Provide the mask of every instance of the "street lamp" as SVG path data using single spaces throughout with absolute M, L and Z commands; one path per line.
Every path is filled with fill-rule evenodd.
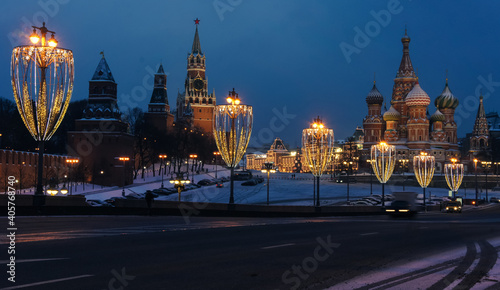
M 33 26 L 33 34 L 29 37 L 33 45 L 18 46 L 13 49 L 11 61 L 11 81 L 13 89 L 13 93 L 21 119 L 32 136 L 39 143 L 38 160 L 37 187 L 33 201 L 35 205 L 44 205 L 43 179 L 43 165 L 44 143 L 50 139 L 56 131 L 63 119 L 70 102 L 73 89 L 74 71 L 74 63 L 72 50 L 57 48 L 57 41 L 54 37 L 55 32 L 47 30 L 44 22 L 42 27 Z M 52 34 L 50 40 L 46 40 L 47 32 Z M 41 36 L 36 33 L 39 29 Z
M 269 205 L 269 183 L 270 173 L 275 173 L 276 171 L 273 166 L 274 165 L 273 162 L 266 162 L 265 164 L 264 162 L 261 172 L 263 173 L 267 173 L 267 205 Z
M 459 188 L 462 182 L 464 173 L 464 168 L 463 164 L 456 164 L 457 160 L 457 159 L 453 158 L 449 160 L 453 163 L 449 164 L 445 164 L 444 170 L 445 174 L 446 181 L 448 186 L 452 191 L 452 198 L 455 199 L 455 195 Z
M 499 185 L 500 183 L 498 179 L 499 178 L 498 165 L 500 165 L 500 162 L 493 162 L 493 164 L 494 164 L 496 168 L 495 169 L 495 173 L 497 176 L 496 175 L 497 181 L 496 187 L 499 187 L 500 185 Z
M 192 171 L 191 169 L 192 173 L 192 182 L 195 183 L 194 178 L 194 169 L 195 161 L 198 157 L 198 155 L 196 154 L 190 154 L 189 157 L 192 161 L 192 169 L 191 167 Z
M 370 170 L 370 195 L 374 194 L 373 193 L 373 181 L 372 183 L 373 171 L 372 164 L 371 164 L 373 160 L 372 159 L 368 159 L 367 161 L 370 165 L 369 164 Z
M 422 187 L 423 191 L 424 208 L 427 210 L 427 207 L 425 201 L 425 190 L 430 183 L 433 177 L 435 169 L 435 157 L 429 155 L 425 152 L 421 152 L 420 155 L 414 156 L 413 161 L 413 166 L 415 175 L 420 186 Z M 429 197 L 429 203 L 430 201 L 430 195 Z
M 164 173 L 162 169 L 162 165 L 164 164 L 163 160 L 167 158 L 167 155 L 165 154 L 160 154 L 159 156 L 160 160 L 160 164 L 161 178 L 161 188 L 164 188 L 164 184 L 163 179 L 164 181 L 164 176 L 163 172 Z
M 176 175 L 176 179 L 174 179 L 171 176 L 170 183 L 175 185 L 174 186 L 178 191 L 178 200 L 180 203 L 181 199 L 181 193 L 184 189 L 185 188 L 185 184 L 189 184 L 190 182 L 190 180 L 188 179 L 184 179 L 183 174 L 181 173 Z
M 406 179 L 404 178 L 404 174 L 406 170 L 407 167 L 406 167 L 409 162 L 409 159 L 399 159 L 401 171 L 403 178 L 402 184 L 403 186 L 403 191 L 405 191 L 405 183 Z
M 231 170 L 230 183 L 230 193 L 229 204 L 234 204 L 234 169 L 239 163 L 245 152 L 249 142 L 252 130 L 253 116 L 253 110 L 252 106 L 240 104 L 240 100 L 238 94 L 232 89 L 227 98 L 228 105 L 216 105 L 214 112 L 213 133 L 217 146 L 222 158 Z
M 123 181 L 122 192 L 122 196 L 125 196 L 125 189 L 126 176 L 126 172 L 125 168 L 126 162 L 130 160 L 130 158 L 128 157 L 118 157 L 118 160 L 123 162 Z
M 372 145 L 371 150 L 372 167 L 375 174 L 377 178 L 382 185 L 382 207 L 385 207 L 385 184 L 389 179 L 394 171 L 396 156 L 396 151 L 394 145 L 389 145 L 383 141 L 378 144 Z
M 492 162 L 490 161 L 482 161 L 481 163 L 484 169 L 485 175 L 485 189 L 486 201 L 488 204 L 488 180 L 487 175 L 488 177 L 488 171 L 491 166 Z
M 320 178 L 327 167 L 333 147 L 334 134 L 332 129 L 327 129 L 318 116 L 308 129 L 303 129 L 302 136 L 302 148 L 306 160 L 309 165 L 313 175 L 316 177 L 316 195 L 315 201 L 318 208 L 320 205 L 320 197 L 319 190 Z
M 213 153 L 215 157 L 215 177 L 216 181 L 218 179 L 217 172 L 218 156 L 220 156 L 221 155 L 219 151 L 217 151 L 213 152 Z
M 46 191 L 48 195 L 54 196 L 58 194 L 58 192 L 57 188 L 49 187 Z
M 476 205 L 477 207 L 478 193 L 478 184 L 477 167 L 478 160 L 476 157 L 474 160 L 473 158 L 475 173 L 475 193 Z
M 73 185 L 72 180 L 71 176 L 73 176 L 73 180 L 74 178 L 74 170 L 73 168 L 75 164 L 79 163 L 79 159 L 75 158 L 68 158 L 67 157 L 66 162 L 70 167 L 71 171 L 69 173 L 70 192 L 70 195 L 72 195 L 74 183 Z

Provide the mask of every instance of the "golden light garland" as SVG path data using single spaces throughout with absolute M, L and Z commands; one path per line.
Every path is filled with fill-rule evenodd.
M 414 172 L 417 180 L 419 184 L 423 189 L 427 188 L 433 178 L 435 170 L 435 156 L 430 156 L 425 152 L 421 152 L 420 155 L 414 156 L 413 161 Z
M 388 181 L 392 174 L 394 170 L 396 161 L 396 153 L 395 146 L 382 142 L 378 143 L 380 144 L 372 145 L 371 150 L 371 163 L 374 173 L 379 181 L 380 183 L 384 184 Z
M 227 99 L 228 105 L 217 105 L 214 110 L 213 132 L 217 147 L 223 160 L 231 170 L 231 178 L 230 197 L 229 204 L 234 204 L 234 169 L 238 164 L 245 153 L 251 136 L 253 120 L 253 111 L 252 106 L 246 105 L 241 105 L 238 95 L 233 89 Z
M 18 110 L 24 123 L 28 130 L 35 140 L 40 141 L 46 141 L 50 139 L 56 131 L 63 119 L 69 105 L 73 89 L 74 71 L 74 62 L 72 50 L 63 49 L 47 46 L 20 46 L 13 49 L 11 61 L 11 78 L 14 95 Z
M 334 136 L 333 130 L 325 127 L 318 118 L 311 126 L 311 128 L 304 129 L 302 133 L 302 149 L 307 163 L 310 167 L 313 175 L 319 178 L 323 174 L 328 164 L 331 160 Z
M 453 194 L 453 199 L 455 196 L 455 194 L 458 190 L 462 182 L 464 173 L 464 168 L 463 164 L 456 164 L 457 160 L 457 159 L 453 158 L 451 160 L 452 164 L 445 164 L 444 171 L 447 184 Z

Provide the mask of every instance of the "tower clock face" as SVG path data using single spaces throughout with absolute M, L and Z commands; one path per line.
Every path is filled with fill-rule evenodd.
M 204 87 L 204 83 L 202 79 L 200 78 L 198 78 L 194 80 L 193 85 L 194 89 L 198 91 L 202 90 Z

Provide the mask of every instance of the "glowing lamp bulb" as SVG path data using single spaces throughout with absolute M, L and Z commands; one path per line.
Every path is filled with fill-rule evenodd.
M 35 30 L 33 30 L 33 32 L 30 36 L 30 41 L 34 44 L 38 43 L 40 39 L 39 35 L 37 34 Z
M 49 38 L 48 45 L 51 47 L 56 47 L 58 43 L 54 36 L 54 35 L 53 33 L 50 39 Z
M 226 99 L 228 103 L 232 103 L 233 99 L 230 97 L 229 97 Z
M 320 129 L 323 129 L 324 127 L 323 123 L 322 125 L 321 123 L 319 126 Z
M 318 126 L 318 124 L 314 123 L 313 126 L 313 128 L 317 128 Z
M 236 105 L 239 105 L 240 104 L 240 100 L 238 99 L 236 99 L 235 102 Z

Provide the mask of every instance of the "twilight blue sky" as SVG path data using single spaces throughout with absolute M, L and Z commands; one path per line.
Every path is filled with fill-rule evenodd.
M 418 71 L 420 84 L 433 100 L 442 92 L 447 68 L 450 88 L 461 103 L 456 114 L 459 138 L 472 130 L 480 88 L 485 96 L 486 111 L 498 111 L 500 87 L 500 1 L 475 1 L 388 0 L 372 1 L 349 0 L 329 1 L 267 0 L 130 1 L 106 0 L 96 1 L 58 0 L 18 1 L 10 0 L 0 2 L 2 14 L 0 33 L 3 39 L 0 49 L 0 95 L 13 99 L 10 81 L 10 56 L 13 45 L 27 44 L 28 39 L 18 37 L 25 23 L 40 25 L 44 17 L 49 29 L 56 31 L 60 47 L 72 49 L 75 56 L 75 81 L 74 100 L 87 98 L 89 81 L 103 51 L 118 84 L 118 96 L 123 110 L 126 106 L 147 108 L 152 88 L 151 72 L 162 62 L 168 75 L 169 102 L 173 108 L 178 88 L 182 89 L 186 73 L 186 58 L 192 44 L 195 27 L 193 20 L 198 17 L 201 21 L 199 28 L 202 50 L 206 55 L 209 90 L 215 89 L 218 102 L 234 87 L 244 102 L 254 106 L 254 127 L 251 144 L 255 146 L 268 143 L 279 136 L 292 147 L 299 146 L 301 132 L 315 116 L 320 115 L 329 127 L 334 129 L 336 139 L 343 139 L 351 134 L 367 113 L 365 97 L 372 87 L 373 75 L 376 71 L 377 87 L 388 101 L 391 97 L 393 81 L 402 56 L 401 38 L 406 24 L 411 38 L 410 53 L 413 64 Z M 340 49 L 350 45 L 354 52 L 348 56 Z M 436 110 L 433 106 L 429 108 L 431 114 Z M 361 38 L 358 31 L 367 36 Z

